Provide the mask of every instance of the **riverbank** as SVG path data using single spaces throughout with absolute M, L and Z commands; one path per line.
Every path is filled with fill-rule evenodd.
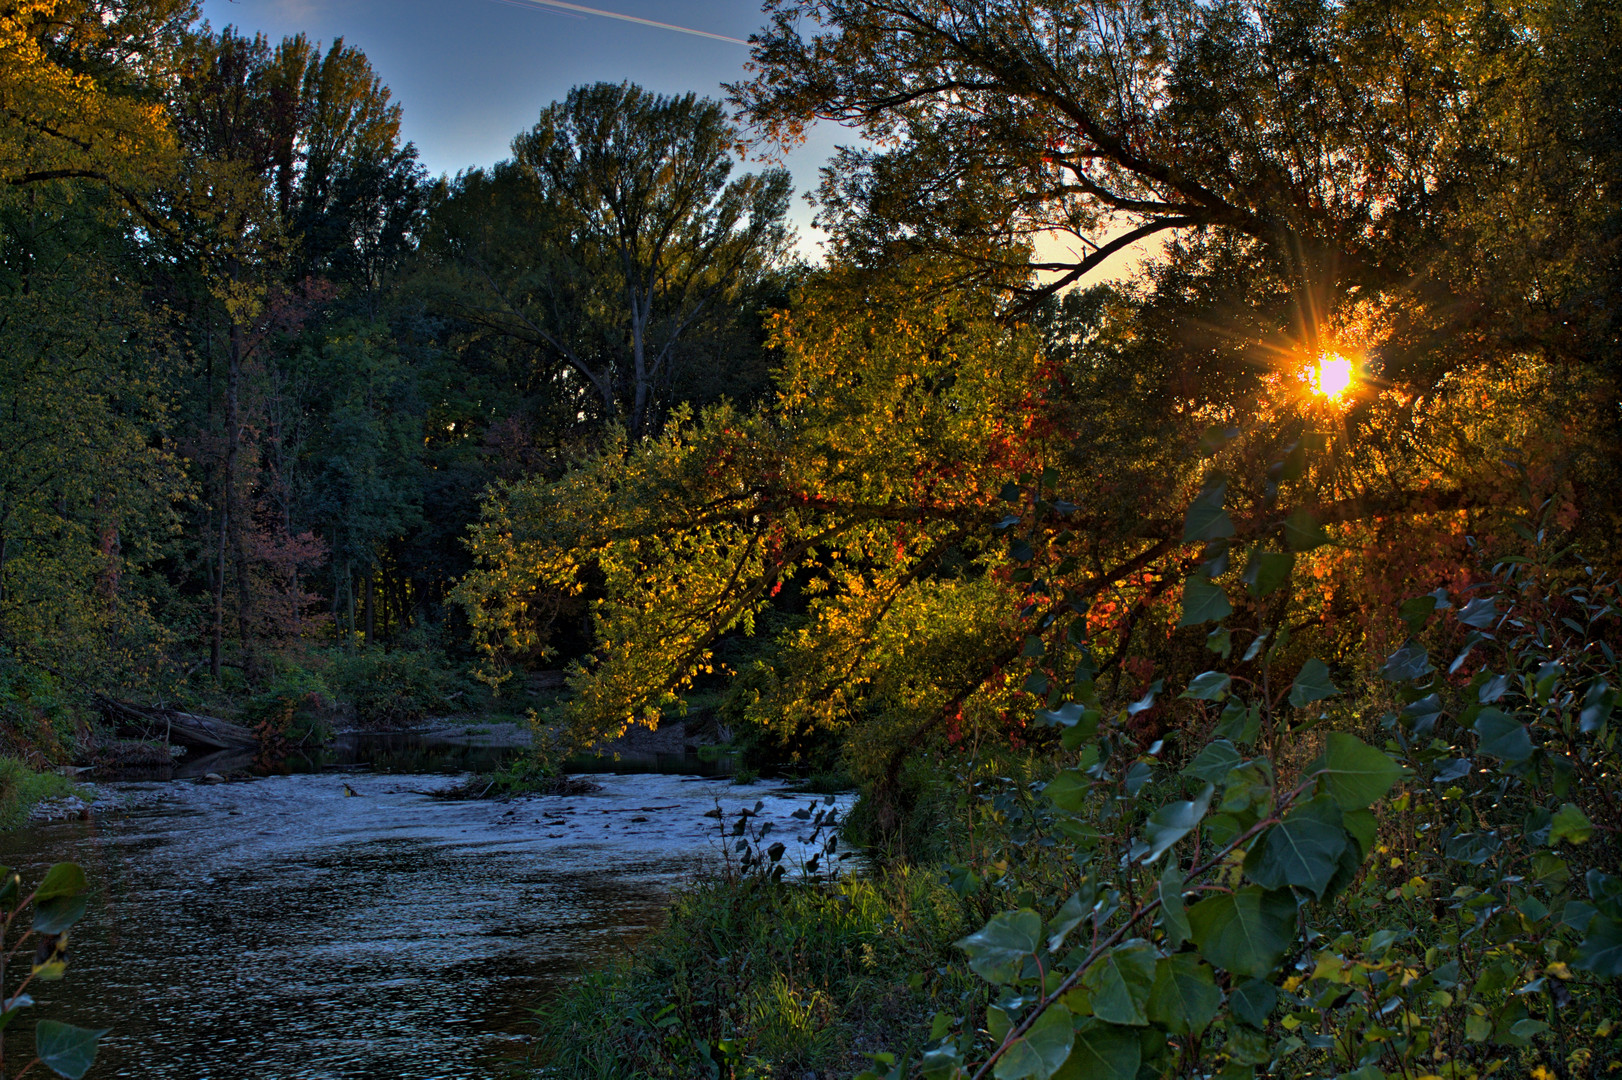
M 0 757 L 0 830 L 12 829 L 28 821 L 39 807 L 52 801 L 76 798 L 77 786 L 72 780 L 53 772 L 36 772 L 15 759 Z

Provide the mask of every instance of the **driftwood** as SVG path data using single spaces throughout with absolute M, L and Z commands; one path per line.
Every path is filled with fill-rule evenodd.
M 142 738 L 154 738 L 191 748 L 211 751 L 256 749 L 259 745 L 259 738 L 246 727 L 216 718 L 159 707 L 143 707 L 98 696 L 97 703 L 104 716 L 118 727 L 119 731 Z

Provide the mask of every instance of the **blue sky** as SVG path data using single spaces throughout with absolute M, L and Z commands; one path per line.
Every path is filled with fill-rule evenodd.
M 299 31 L 327 44 L 339 36 L 362 49 L 404 109 L 403 135 L 417 145 L 423 162 L 433 173 L 453 173 L 469 166 L 488 165 L 508 155 L 511 137 L 533 125 L 541 108 L 583 82 L 631 80 L 653 91 L 722 97 L 721 83 L 742 78 L 749 52 L 738 44 L 516 0 L 204 0 L 204 14 L 217 29 L 229 23 L 248 33 L 261 31 L 274 40 Z M 758 0 L 581 0 L 584 5 L 742 40 L 763 23 Z M 822 129 L 788 159 L 798 194 L 815 186 L 817 169 L 839 141 L 855 141 L 852 133 Z M 811 210 L 797 196 L 793 218 L 804 229 Z

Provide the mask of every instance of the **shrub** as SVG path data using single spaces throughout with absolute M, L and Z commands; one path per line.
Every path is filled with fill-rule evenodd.
M 454 666 L 443 650 L 429 643 L 411 647 L 387 649 L 375 646 L 334 654 L 330 679 L 343 698 L 352 703 L 358 723 L 381 728 L 406 726 L 431 715 L 466 710 L 472 686 L 469 679 Z

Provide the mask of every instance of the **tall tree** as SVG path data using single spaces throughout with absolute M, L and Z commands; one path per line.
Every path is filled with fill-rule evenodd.
M 788 235 L 783 223 L 790 189 L 786 171 L 773 170 L 729 180 L 739 136 L 716 103 L 689 95 L 673 98 L 651 94 L 633 85 L 600 83 L 578 88 L 543 111 L 536 128 L 514 139 L 512 160 L 458 177 L 436 215 L 438 251 L 459 273 L 442 297 L 455 313 L 532 348 L 546 375 L 580 386 L 581 409 L 624 425 L 634 436 L 657 430 L 682 368 L 706 362 L 738 331 L 736 302 L 755 282 L 787 260 Z

